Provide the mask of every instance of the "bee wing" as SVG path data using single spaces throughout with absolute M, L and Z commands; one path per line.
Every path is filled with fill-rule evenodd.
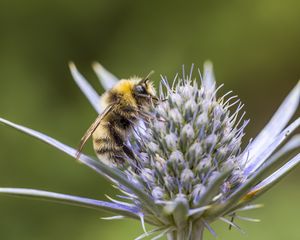
M 87 141 L 91 136 L 97 128 L 101 122 L 104 117 L 112 110 L 115 105 L 115 103 L 113 103 L 106 107 L 105 109 L 96 119 L 91 125 L 85 133 L 81 139 L 79 147 L 77 148 L 76 159 L 78 159 L 81 153 L 84 146 Z

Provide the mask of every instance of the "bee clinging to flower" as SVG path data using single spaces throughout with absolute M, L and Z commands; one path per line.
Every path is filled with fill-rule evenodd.
M 120 81 L 103 95 L 101 99 L 101 103 L 105 110 L 100 114 L 86 132 L 82 138 L 77 153 L 77 157 L 79 157 L 83 147 L 88 139 L 92 136 L 93 140 L 93 147 L 99 159 L 106 164 L 111 165 L 119 165 L 124 163 L 126 159 L 135 159 L 133 152 L 128 144 L 128 138 L 130 134 L 139 121 L 145 121 L 150 115 L 148 114 L 150 106 L 158 102 L 158 98 L 155 96 L 156 92 L 154 87 L 149 77 L 152 73 L 151 71 L 146 78 L 141 79 L 136 77 Z

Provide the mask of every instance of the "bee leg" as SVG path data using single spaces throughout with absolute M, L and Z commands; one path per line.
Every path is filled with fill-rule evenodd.
M 117 166 L 124 166 L 125 160 L 124 161 L 124 156 L 120 156 L 122 155 L 118 156 L 114 156 L 114 158 L 113 156 L 114 162 L 116 165 Z
M 134 153 L 127 145 L 123 144 L 123 150 L 126 155 L 135 162 L 135 170 L 134 168 L 135 173 L 140 173 L 140 170 L 141 166 L 136 157 Z
M 234 218 L 235 220 L 236 213 L 233 213 L 231 217 L 231 218 L 230 222 L 233 223 L 234 223 Z M 233 225 L 229 225 L 229 230 L 231 230 L 232 226 Z

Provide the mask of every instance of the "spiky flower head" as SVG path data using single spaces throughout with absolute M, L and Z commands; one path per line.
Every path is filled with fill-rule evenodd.
M 151 109 L 149 120 L 136 127 L 129 141 L 137 159 L 128 159 L 127 166 L 114 167 L 108 166 L 86 155 L 80 156 L 80 161 L 92 168 L 111 181 L 123 194 L 122 201 L 109 198 L 113 203 L 106 202 L 66 195 L 34 190 L 1 188 L 0 192 L 14 194 L 28 195 L 78 203 L 84 206 L 98 208 L 120 214 L 112 218 L 127 217 L 141 220 L 143 226 L 147 222 L 157 227 L 153 230 L 142 235 L 138 239 L 159 232 L 155 239 L 167 234 L 169 239 L 202 239 L 205 227 L 214 234 L 210 224 L 217 220 L 221 220 L 239 229 L 232 219 L 241 211 L 256 208 L 260 205 L 250 205 L 250 202 L 274 185 L 278 181 L 288 172 L 297 165 L 300 160 L 300 153 L 292 158 L 282 162 L 282 157 L 300 146 L 300 138 L 297 134 L 291 140 L 285 141 L 300 124 L 299 118 L 284 129 L 299 105 L 300 93 L 300 83 L 295 87 L 287 97 L 270 122 L 255 139 L 250 141 L 245 149 L 240 148 L 245 127 L 249 121 L 244 119 L 243 106 L 237 97 L 231 94 L 231 91 L 220 97 L 216 96 L 222 85 L 217 88 L 210 63 L 205 63 L 203 76 L 194 76 L 192 69 L 189 75 L 177 75 L 170 86 L 163 76 L 158 96 L 163 100 L 156 106 Z M 86 95 L 96 110 L 101 113 L 98 94 L 94 91 L 72 63 L 71 71 L 76 82 Z M 45 135 L 2 119 L 1 122 L 14 127 L 38 138 L 75 157 L 75 150 Z M 105 88 L 111 88 L 118 80 L 97 63 L 94 68 L 102 83 Z

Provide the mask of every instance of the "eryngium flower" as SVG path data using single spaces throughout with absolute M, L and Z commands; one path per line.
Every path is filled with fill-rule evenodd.
M 177 74 L 170 87 L 164 76 L 160 86 L 159 97 L 164 100 L 151 110 L 151 118 L 136 128 L 131 138 L 130 143 L 138 161 L 127 160 L 127 166 L 111 167 L 92 157 L 82 154 L 79 160 L 113 183 L 122 193 L 117 201 L 111 198 L 109 202 L 68 195 L 37 190 L 12 188 L 0 188 L 0 194 L 28 195 L 108 211 L 118 215 L 107 219 L 127 217 L 140 220 L 145 232 L 137 240 L 155 234 L 154 240 L 167 234 L 169 240 L 176 239 L 202 239 L 204 229 L 208 229 L 211 233 L 215 234 L 210 225 L 214 221 L 221 220 L 236 228 L 240 229 L 234 221 L 234 217 L 245 220 L 256 221 L 255 219 L 240 217 L 237 212 L 259 207 L 261 205 L 250 205 L 251 202 L 269 189 L 300 162 L 300 153 L 290 158 L 285 157 L 300 146 L 300 135 L 289 138 L 300 123 L 300 117 L 286 127 L 298 107 L 300 98 L 300 86 L 299 82 L 286 98 L 271 120 L 256 138 L 250 141 L 244 149 L 241 148 L 241 143 L 248 120 L 243 120 L 244 114 L 240 112 L 243 107 L 237 96 L 231 96 L 231 91 L 218 98 L 217 93 L 221 86 L 217 88 L 210 62 L 204 65 L 204 75 L 194 78 L 192 69 L 188 76 L 184 72 L 180 78 Z M 41 133 L 13 123 L 4 119 L 0 119 L 5 124 L 35 137 L 74 157 L 76 150 Z M 100 97 L 77 70 L 74 64 L 70 64 L 71 72 L 76 82 L 97 112 L 101 113 Z M 119 80 L 97 63 L 93 67 L 104 88 L 109 89 Z M 146 222 L 157 227 L 147 233 L 144 222 Z

